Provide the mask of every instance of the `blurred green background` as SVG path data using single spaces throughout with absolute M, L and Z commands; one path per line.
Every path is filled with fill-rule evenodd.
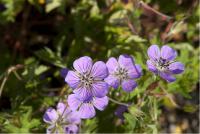
M 143 77 L 138 80 L 139 86 L 133 93 L 128 94 L 121 92 L 121 96 L 118 96 L 118 91 L 112 91 L 112 97 L 124 102 L 137 102 L 137 99 L 141 97 L 150 83 L 154 81 L 154 75 L 147 71 L 146 63 L 147 57 L 146 51 L 151 44 L 157 44 L 160 46 L 167 44 L 178 51 L 177 61 L 180 61 L 185 64 L 185 70 L 183 74 L 177 76 L 176 82 L 168 84 L 164 82 L 160 83 L 167 90 L 168 96 L 158 95 L 157 103 L 151 102 L 156 95 L 148 96 L 145 100 L 142 108 L 143 116 L 138 115 L 137 110 L 130 113 L 125 114 L 125 121 L 121 122 L 114 114 L 117 105 L 110 103 L 108 107 L 105 111 L 97 113 L 97 117 L 93 119 L 83 121 L 81 127 L 81 132 L 100 133 L 106 132 L 119 133 L 127 132 L 150 133 L 164 132 L 171 133 L 199 133 L 199 78 L 198 74 L 199 64 L 199 4 L 197 0 L 146 0 L 142 1 L 136 0 L 0 0 L 0 107 L 0 132 L 45 132 L 46 124 L 41 120 L 45 110 L 50 106 L 55 106 L 61 97 L 65 99 L 71 91 L 60 75 L 61 68 L 69 67 L 71 70 L 73 61 L 78 57 L 86 55 L 90 56 L 95 60 L 101 60 L 106 61 L 111 56 L 118 56 L 125 53 L 134 56 L 136 63 L 141 65 L 143 69 Z

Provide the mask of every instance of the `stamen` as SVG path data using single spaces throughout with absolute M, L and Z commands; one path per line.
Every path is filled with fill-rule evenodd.
M 88 73 L 87 72 L 83 74 L 79 74 L 79 77 L 81 82 L 80 82 L 82 86 L 86 87 L 90 87 L 93 83 L 94 82 L 94 78 Z
M 122 80 L 123 79 L 128 79 L 128 70 L 124 68 L 120 67 L 119 67 L 116 69 L 116 73 L 115 71 L 114 75 Z

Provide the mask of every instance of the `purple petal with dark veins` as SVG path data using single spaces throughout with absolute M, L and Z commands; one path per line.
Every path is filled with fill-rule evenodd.
M 67 101 L 69 106 L 72 111 L 76 111 L 80 105 L 81 104 L 81 100 L 78 98 L 76 94 L 71 94 L 70 96 L 69 94 Z
M 109 75 L 108 77 L 104 79 L 107 84 L 108 82 L 108 86 L 109 85 L 115 89 L 117 89 L 119 86 L 120 82 L 117 77 L 113 76 L 114 75 Z
M 93 105 L 88 103 L 83 103 L 80 107 L 78 113 L 79 111 L 79 114 L 82 119 L 86 119 L 93 118 L 96 114 L 95 110 Z
M 175 50 L 170 47 L 166 45 L 164 45 L 163 47 L 162 45 L 161 52 L 161 57 L 166 60 L 169 61 L 174 60 L 176 58 L 177 54 Z
M 108 92 L 109 86 L 106 82 L 100 81 L 99 82 L 95 82 L 92 86 L 92 90 L 93 94 L 95 97 L 99 97 L 100 98 L 105 96 Z
M 74 93 L 79 96 L 82 100 L 86 100 L 92 96 L 92 89 L 88 87 L 89 88 L 84 87 L 81 87 L 74 89 L 73 92 Z
M 169 66 L 169 70 L 174 74 L 179 74 L 183 72 L 184 70 L 184 65 L 180 62 L 173 62 L 175 63 L 171 63 Z
M 147 51 L 149 58 L 155 61 L 159 59 L 160 57 L 160 50 L 158 46 L 156 45 L 151 45 L 148 49 Z
M 129 92 L 133 91 L 133 88 L 134 90 L 137 86 L 137 84 L 134 80 L 128 79 L 130 80 L 123 80 L 122 83 L 122 89 L 127 92 Z
M 103 111 L 108 104 L 109 99 L 108 98 L 106 95 L 105 97 L 99 98 L 94 98 L 93 101 L 94 106 L 95 106 L 98 110 Z
M 65 83 L 66 81 L 70 87 L 74 89 L 74 88 L 78 88 L 76 87 L 80 84 L 80 80 L 77 74 L 75 74 L 77 73 L 73 71 L 69 71 L 65 79 Z
M 112 57 L 111 58 L 110 57 L 106 63 L 106 65 L 108 69 L 109 73 L 113 73 L 115 71 L 119 64 L 118 63 L 116 58 Z
M 83 74 L 84 73 L 89 72 L 92 68 L 92 59 L 91 58 L 87 56 L 84 56 L 74 61 L 73 65 L 76 71 L 78 71 L 78 72 Z
M 153 65 L 153 61 L 149 60 L 147 60 L 147 66 L 150 71 L 153 72 L 157 74 L 158 72 L 158 71 L 154 64 Z
M 160 72 L 160 76 L 168 82 L 174 82 L 176 79 L 172 74 L 171 72 Z
M 55 109 L 51 108 L 48 108 L 45 113 L 43 117 L 43 120 L 47 123 L 51 124 L 55 123 L 58 118 L 58 114 Z
M 101 61 L 97 61 L 93 66 L 92 68 L 91 75 L 92 75 L 94 79 L 103 79 L 107 77 L 108 75 L 108 70 L 105 63 Z

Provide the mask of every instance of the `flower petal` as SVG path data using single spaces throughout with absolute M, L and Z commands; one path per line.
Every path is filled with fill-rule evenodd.
M 70 96 L 69 94 L 67 101 L 69 106 L 72 111 L 73 111 L 77 110 L 81 103 L 81 101 L 77 96 L 76 94 L 71 94 Z
M 60 115 L 64 114 L 65 115 L 69 113 L 70 113 L 70 109 L 69 108 L 65 108 L 67 107 L 65 103 L 59 102 L 57 105 L 57 111 Z M 63 112 L 64 112 L 64 113 L 63 114 Z
M 153 61 L 149 60 L 147 60 L 147 66 L 150 71 L 153 72 L 157 74 L 158 72 L 158 71 L 154 64 L 153 65 Z
M 176 80 L 177 79 L 173 76 L 171 72 L 160 72 L 160 76 L 168 82 L 172 82 Z
M 74 134 L 78 133 L 78 129 L 77 125 L 66 125 L 65 127 L 64 125 L 64 130 L 65 134 Z
M 142 67 L 141 69 L 140 65 L 137 64 L 135 65 L 130 69 L 128 71 L 128 76 L 131 78 L 139 78 L 142 74 Z
M 92 88 L 93 95 L 96 97 L 99 97 L 100 98 L 105 96 L 108 92 L 109 87 L 107 83 L 102 81 L 103 82 L 100 81 L 98 82 L 93 83 Z
M 79 124 L 81 121 L 79 113 L 76 111 L 74 111 L 69 114 L 68 115 L 65 119 L 68 119 L 66 121 L 70 123 L 71 124 Z
M 151 45 L 148 49 L 147 51 L 149 58 L 155 61 L 160 58 L 160 50 L 158 46 L 159 45 Z
M 69 71 L 65 79 L 65 83 L 66 81 L 70 87 L 74 89 L 75 88 L 79 85 L 80 81 L 80 80 L 77 74 L 73 71 Z
M 108 104 L 108 100 L 109 101 L 107 96 L 100 98 L 95 98 L 93 99 L 93 103 L 96 108 L 101 111 L 103 111 Z
M 183 72 L 184 70 L 184 65 L 180 62 L 173 62 L 175 63 L 171 63 L 169 66 L 169 69 L 172 73 L 177 74 L 179 74 Z
M 106 83 L 107 83 L 112 87 L 115 89 L 117 89 L 120 83 L 119 79 L 118 79 L 112 75 L 109 75 L 108 77 L 104 79 Z
M 58 130 L 54 127 L 56 127 L 55 124 L 53 124 L 49 126 L 46 131 L 46 134 L 58 133 Z M 54 131 L 54 132 L 51 131 L 55 130 Z
M 122 82 L 122 89 L 127 92 L 129 92 L 133 91 L 133 88 L 134 90 L 137 86 L 137 83 L 133 80 L 125 80 L 123 81 Z
M 73 93 L 74 93 L 82 100 L 86 100 L 92 96 L 92 92 L 90 88 L 82 87 L 80 87 L 78 88 L 74 90 L 73 89 Z
M 116 58 L 112 57 L 111 58 L 110 57 L 106 63 L 106 65 L 108 69 L 109 73 L 113 73 L 115 71 L 119 64 L 118 63 Z
M 90 57 L 86 56 L 85 56 L 83 57 L 82 57 L 74 61 L 73 66 L 75 69 L 76 70 L 80 73 L 85 73 L 90 71 L 92 67 L 92 59 Z
M 122 120 L 124 120 L 124 118 L 123 114 L 126 112 L 128 112 L 128 107 L 123 105 L 121 105 L 116 108 L 118 109 L 116 109 L 114 114 L 119 118 Z
M 58 114 L 55 109 L 51 108 L 48 108 L 45 113 L 43 117 L 43 120 L 47 123 L 51 124 L 55 123 L 59 116 L 58 115 Z
M 163 47 L 162 45 L 161 52 L 161 57 L 166 60 L 171 61 L 169 60 L 174 60 L 176 58 L 177 54 L 175 50 L 170 47 L 166 45 L 164 45 Z
M 133 66 L 134 62 L 134 61 L 132 57 L 128 55 L 120 55 L 118 61 L 120 65 L 121 66 L 125 68 L 129 69 L 133 68 L 134 64 Z
M 91 73 L 94 78 L 97 79 L 103 79 L 108 76 L 108 70 L 105 63 L 101 61 L 98 61 L 93 65 Z
M 84 119 L 88 119 L 94 117 L 96 113 L 94 108 L 93 105 L 92 105 L 88 103 L 83 103 L 80 107 L 78 113 L 79 111 L 80 118 Z

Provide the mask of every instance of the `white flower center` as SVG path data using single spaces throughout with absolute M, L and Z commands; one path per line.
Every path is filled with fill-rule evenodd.
M 120 80 L 127 79 L 128 79 L 128 70 L 122 67 L 118 67 L 115 72 L 114 75 L 120 79 Z
M 90 73 L 83 73 L 85 74 L 80 74 L 78 75 L 81 82 L 80 81 L 81 85 L 81 86 L 88 87 L 90 87 L 94 82 L 94 80 L 93 75 L 92 77 Z

